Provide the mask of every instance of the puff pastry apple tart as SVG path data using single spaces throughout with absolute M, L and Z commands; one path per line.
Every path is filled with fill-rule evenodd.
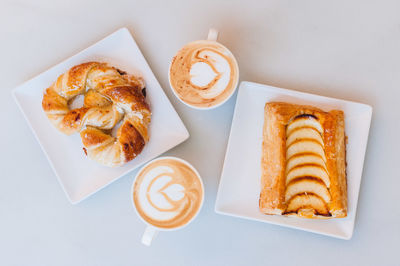
M 292 215 L 305 218 L 339 218 L 347 216 L 347 193 L 345 149 L 344 115 L 342 111 L 336 110 L 326 112 L 314 107 L 278 102 L 270 102 L 265 105 L 262 152 L 262 171 L 261 190 L 259 202 L 259 208 L 264 214 L 287 215 Z

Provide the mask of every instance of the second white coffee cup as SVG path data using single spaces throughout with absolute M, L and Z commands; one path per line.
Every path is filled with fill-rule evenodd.
M 143 234 L 141 241 L 144 245 L 150 246 L 153 240 L 159 231 L 175 231 L 183 228 L 190 224 L 197 216 L 201 209 L 204 201 L 204 186 L 201 178 L 198 172 L 191 164 L 184 160 L 176 157 L 160 157 L 155 159 L 144 165 L 141 169 L 137 174 L 132 185 L 130 197 L 131 197 L 132 204 L 135 211 L 140 218 L 147 226 Z M 201 191 L 198 196 L 196 204 L 198 204 L 198 208 L 196 210 L 184 223 L 174 226 L 170 228 L 166 228 L 159 226 L 153 224 L 149 222 L 142 216 L 144 214 L 137 209 L 141 209 L 135 204 L 135 193 L 139 193 L 139 191 L 135 191 L 135 185 L 137 185 L 138 178 L 142 175 L 143 171 L 156 164 L 161 162 L 170 161 L 174 161 L 187 167 L 194 173 L 197 184 L 201 189 Z M 162 173 L 156 169 L 157 175 L 162 177 Z M 155 182 L 152 180 L 151 184 Z M 168 168 L 163 169 L 163 171 Z
M 217 29 L 210 28 L 207 39 L 195 41 L 187 44 L 176 54 L 169 67 L 169 84 L 175 96 L 184 104 L 192 108 L 200 110 L 207 110 L 217 108 L 229 100 L 236 90 L 239 79 L 239 69 L 238 64 L 234 56 L 229 49 L 217 41 L 219 33 Z

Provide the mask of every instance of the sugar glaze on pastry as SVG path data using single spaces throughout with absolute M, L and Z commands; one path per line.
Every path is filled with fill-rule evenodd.
M 335 110 L 326 112 L 314 107 L 275 102 L 266 104 L 263 138 L 262 179 L 262 186 L 260 196 L 260 210 L 266 214 L 276 214 L 296 216 L 307 218 L 337 218 L 347 216 L 347 190 L 345 166 L 345 150 L 344 115 L 342 111 Z

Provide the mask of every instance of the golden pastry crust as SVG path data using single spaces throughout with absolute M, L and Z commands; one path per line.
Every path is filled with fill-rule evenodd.
M 102 164 L 113 167 L 122 165 L 136 157 L 143 149 L 149 139 L 148 128 L 151 118 L 150 108 L 145 99 L 144 82 L 139 78 L 103 63 L 97 62 L 88 62 L 73 67 L 58 77 L 57 81 L 44 91 L 42 107 L 49 119 L 57 129 L 68 135 L 79 132 L 84 146 L 85 154 L 90 158 Z M 84 106 L 70 111 L 70 102 L 80 95 L 84 95 Z M 110 132 L 121 120 L 121 124 L 116 137 L 111 136 Z
M 262 167 L 261 190 L 259 202 L 260 211 L 266 214 L 291 215 L 307 218 L 338 218 L 347 216 L 347 193 L 345 151 L 344 115 L 342 111 L 336 110 L 325 112 L 315 107 L 278 102 L 272 102 L 265 105 L 262 152 Z M 287 126 L 297 118 L 302 119 L 308 117 L 320 123 L 323 142 L 323 145 L 312 139 L 302 140 L 311 143 L 315 142 L 323 147 L 324 154 L 319 157 L 318 161 L 324 161 L 324 168 L 328 172 L 329 179 L 324 182 L 319 178 L 317 183 L 326 185 L 330 194 L 326 196 L 325 190 L 321 189 L 321 185 L 316 185 L 315 178 L 310 176 L 305 176 L 311 180 L 308 186 L 311 190 L 301 194 L 294 195 L 291 202 L 284 198 L 288 187 L 287 180 L 287 151 L 294 142 L 287 146 Z M 324 197 L 314 194 L 312 189 L 318 189 L 324 193 Z M 313 159 L 316 163 L 314 155 L 303 154 L 302 156 L 308 155 L 308 159 Z M 320 165 L 310 164 L 305 166 L 318 168 Z M 300 189 L 295 187 L 291 189 L 289 193 L 294 193 L 295 189 Z M 313 130 L 319 132 L 315 127 L 307 133 L 317 134 L 310 132 Z M 301 185 L 307 188 L 307 183 Z M 296 209 L 299 205 L 302 208 Z M 331 199 L 327 203 L 326 199 Z

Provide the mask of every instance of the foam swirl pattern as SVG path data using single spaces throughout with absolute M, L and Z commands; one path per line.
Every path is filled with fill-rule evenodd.
M 229 97 L 237 84 L 238 76 L 238 68 L 235 59 L 228 49 L 216 42 L 210 41 L 197 41 L 188 44 L 181 49 L 174 58 L 171 64 L 170 71 L 170 81 L 173 88 L 180 99 L 190 105 L 198 107 L 210 107 L 219 104 Z
M 181 226 L 189 222 L 197 213 L 201 205 L 203 193 L 202 185 L 196 173 L 187 165 L 179 161 L 171 159 L 163 159 L 154 162 L 143 169 L 136 180 L 134 188 L 134 203 L 141 217 L 152 225 L 163 228 L 172 228 Z

